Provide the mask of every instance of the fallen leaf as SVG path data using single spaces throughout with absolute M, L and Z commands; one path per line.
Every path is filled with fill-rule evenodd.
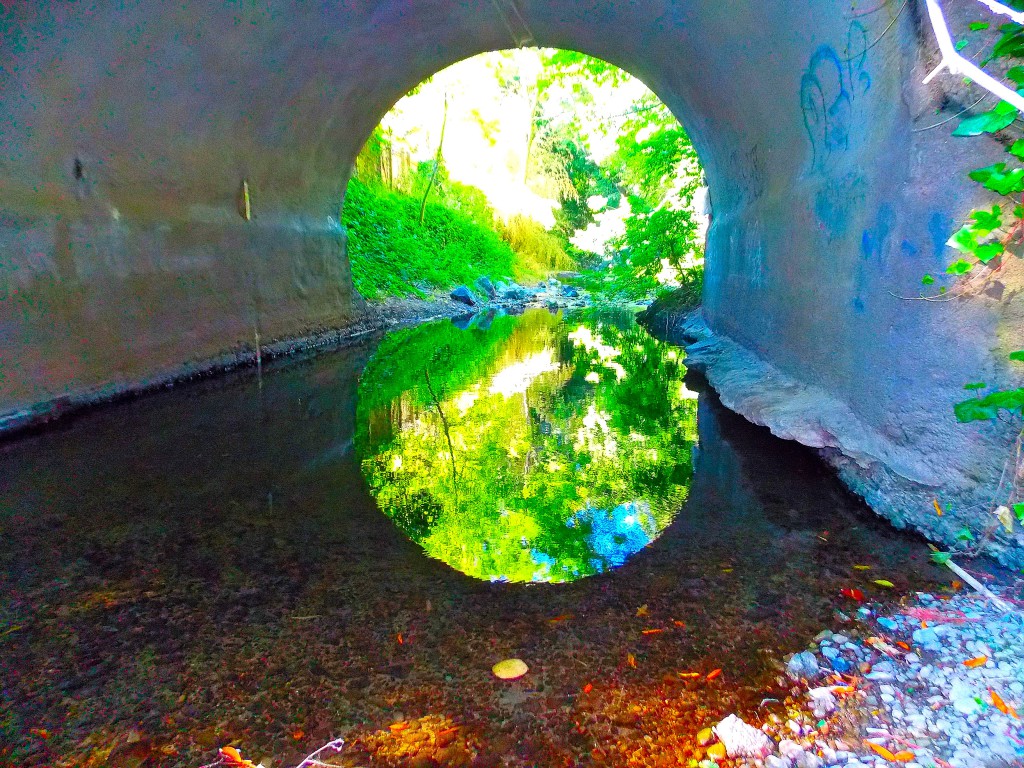
M 707 752 L 707 757 L 712 760 L 716 760 L 725 759 L 727 752 L 725 745 L 719 742 L 708 747 Z
M 47 729 L 43 728 L 30 728 L 30 733 L 41 738 L 45 740 L 50 738 L 51 734 Z
M 589 683 L 588 683 L 584 686 L 583 691 L 583 693 L 586 694 L 590 693 L 593 689 L 593 685 Z
M 709 675 L 705 678 L 709 681 L 713 680 L 717 678 L 722 675 L 723 670 L 720 667 L 707 674 Z
M 663 629 L 657 628 L 653 628 L 651 629 L 646 629 L 642 630 L 642 635 L 650 635 L 657 634 L 663 632 Z
M 980 656 L 970 659 L 966 660 L 962 662 L 964 666 L 970 668 L 974 668 L 979 667 L 985 665 L 988 661 L 988 656 Z
M 635 656 L 631 653 L 627 653 L 627 662 L 630 667 L 635 668 L 637 665 Z
M 397 633 L 397 642 L 400 646 L 404 644 L 402 633 Z
M 864 602 L 865 596 L 861 590 L 854 588 L 841 588 L 841 594 L 846 597 L 860 602 Z
M 548 623 L 554 625 L 567 620 L 573 618 L 573 614 L 564 614 L 548 619 Z
M 943 516 L 943 512 L 941 507 L 937 499 L 933 499 L 933 505 L 935 509 L 938 516 Z
M 389 725 L 390 732 L 397 733 L 407 730 L 410 726 L 410 723 L 406 721 L 399 722 Z
M 305 733 L 303 729 L 298 729 L 292 732 L 291 736 L 294 740 L 299 741 L 305 737 Z
M 713 732 L 711 728 L 705 728 L 697 733 L 696 739 L 698 746 L 704 746 L 710 742 L 713 738 Z
M 909 651 L 911 650 L 911 646 L 905 642 L 901 641 L 896 641 L 896 645 L 905 650 Z
M 990 688 L 989 691 L 993 704 L 999 711 L 1012 717 L 1015 719 L 1020 719 L 1014 708 L 1009 706 L 1005 702 L 997 692 Z
M 682 621 L 677 620 L 673 620 L 673 624 L 679 627 L 685 628 L 686 627 L 686 623 Z
M 869 741 L 864 742 L 875 752 L 882 757 L 888 760 L 895 762 L 896 760 L 896 756 L 886 748 Z
M 702 673 L 696 672 L 678 672 L 678 677 L 685 679 L 691 679 L 700 677 Z
M 649 609 L 647 604 L 643 604 L 637 609 L 636 613 L 636 617 L 643 617 L 649 615 Z
M 913 761 L 916 757 L 914 753 L 909 751 L 904 750 L 896 753 L 893 756 L 893 760 L 897 762 L 907 763 Z
M 894 588 L 895 585 L 891 582 L 887 580 L 882 579 L 878 579 L 872 582 L 879 586 L 887 588 Z
M 854 565 L 853 568 L 857 570 L 863 571 L 870 570 L 872 566 L 868 565 Z
M 1014 529 L 1014 515 L 1007 506 L 1000 506 L 995 510 L 994 514 L 1002 525 L 1008 534 L 1012 534 Z

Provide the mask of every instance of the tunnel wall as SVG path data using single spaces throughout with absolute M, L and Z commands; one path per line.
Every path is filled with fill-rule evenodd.
M 363 309 L 352 288 L 338 211 L 352 161 L 374 126 L 404 92 L 438 69 L 476 53 L 527 43 L 580 50 L 613 62 L 644 80 L 684 122 L 707 169 L 713 216 L 708 242 L 705 305 L 694 354 L 730 406 L 781 434 L 821 448 L 848 482 L 885 515 L 948 540 L 962 521 L 982 522 L 1010 439 L 1008 425 L 957 426 L 950 410 L 966 381 L 1010 382 L 1004 353 L 1022 347 L 1021 270 L 1011 263 L 991 294 L 940 304 L 898 298 L 918 295 L 923 272 L 941 272 L 951 257 L 944 240 L 978 199 L 964 173 L 1003 153 L 996 143 L 981 139 L 969 149 L 932 124 L 959 110 L 958 93 L 918 85 L 935 55 L 917 0 L 868 7 L 832 0 L 709 3 L 698 0 L 438 0 L 310 3 L 293 0 L 173 5 L 154 0 L 7 4 L 0 27 L 0 427 L 14 425 L 60 406 L 179 376 L 250 350 L 256 335 L 269 341 L 345 325 Z M 955 508 L 941 520 L 928 516 L 932 496 Z M 1011 560 L 1024 542 L 1003 537 L 995 547 Z M 250 191 L 251 219 L 240 215 L 242 182 Z

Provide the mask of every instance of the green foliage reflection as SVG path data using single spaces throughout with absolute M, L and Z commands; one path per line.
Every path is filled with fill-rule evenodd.
M 484 580 L 569 582 L 617 566 L 660 534 L 685 502 L 692 475 L 691 450 L 696 441 L 696 402 L 681 382 L 685 371 L 678 351 L 652 338 L 626 313 L 587 313 L 564 318 L 536 309 L 518 317 L 502 316 L 461 330 L 447 321 L 396 331 L 383 340 L 360 382 L 357 444 L 364 476 L 383 511 L 430 555 L 467 574 Z

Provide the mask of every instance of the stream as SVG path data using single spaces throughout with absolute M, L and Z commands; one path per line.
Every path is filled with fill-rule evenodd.
M 339 736 L 347 743 L 329 762 L 338 766 L 683 765 L 697 754 L 694 733 L 735 711 L 754 723 L 786 695 L 783 658 L 858 609 L 841 591 L 855 588 L 884 603 L 949 580 L 929 559 L 924 540 L 892 529 L 845 489 L 813 452 L 776 438 L 723 408 L 698 377 L 686 372 L 683 352 L 650 336 L 626 311 L 531 309 L 520 315 L 483 315 L 471 322 L 440 321 L 398 330 L 356 346 L 163 392 L 85 414 L 0 446 L 0 762 L 21 765 L 199 766 L 216 760 L 218 747 L 233 743 L 248 759 L 281 768 Z M 495 679 L 491 666 L 508 657 L 524 660 L 530 671 L 515 682 Z

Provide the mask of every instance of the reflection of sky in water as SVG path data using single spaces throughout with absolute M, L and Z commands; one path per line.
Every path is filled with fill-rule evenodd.
M 594 555 L 590 563 L 595 572 L 601 573 L 624 564 L 627 559 L 649 544 L 659 534 L 657 523 L 650 511 L 649 504 L 642 501 L 622 503 L 611 511 L 587 507 L 574 514 L 565 524 L 570 528 L 582 527 L 591 531 L 586 539 Z M 534 549 L 531 554 L 541 568 L 534 577 L 534 581 L 551 581 L 551 571 L 557 567 L 557 559 Z

